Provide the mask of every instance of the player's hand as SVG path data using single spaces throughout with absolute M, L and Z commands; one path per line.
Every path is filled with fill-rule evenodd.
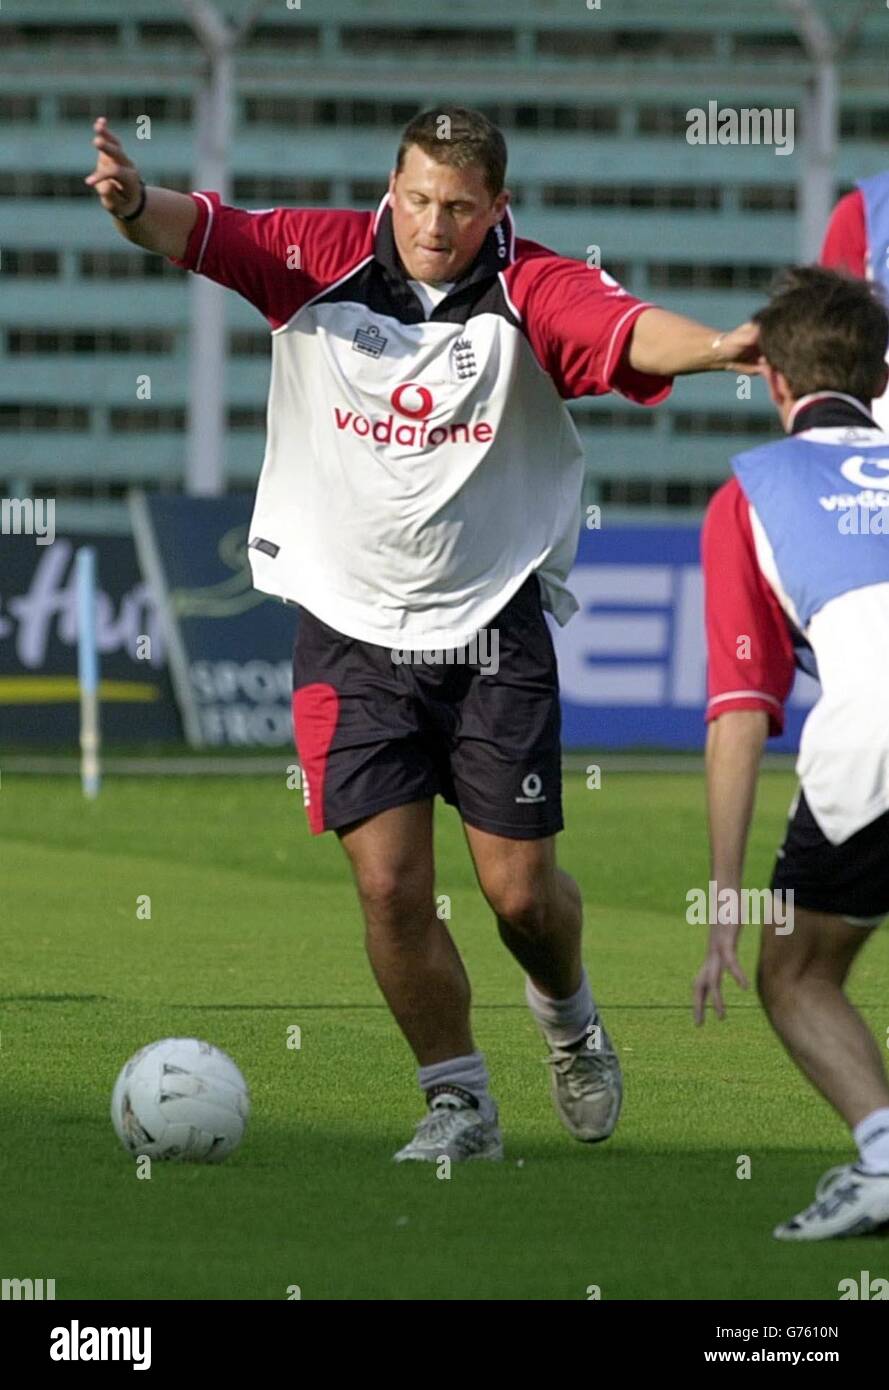
M 99 117 L 94 124 L 95 135 L 92 143 L 99 150 L 95 171 L 85 179 L 85 183 L 96 190 L 103 207 L 112 214 L 123 215 L 135 210 L 138 205 L 140 196 L 140 178 L 139 171 L 126 154 L 119 139 L 109 128 L 105 117 Z
M 759 326 L 752 322 L 745 322 L 734 329 L 718 335 L 714 343 L 714 353 L 720 367 L 725 370 L 753 374 L 761 374 L 763 361 L 759 344 Z
M 724 974 L 729 973 L 743 990 L 750 986 L 737 957 L 737 943 L 741 927 L 734 923 L 711 926 L 709 946 L 704 962 L 695 979 L 693 988 L 695 1024 L 703 1025 L 708 1000 L 719 1019 L 725 1018 L 725 1007 L 722 996 L 722 979 Z

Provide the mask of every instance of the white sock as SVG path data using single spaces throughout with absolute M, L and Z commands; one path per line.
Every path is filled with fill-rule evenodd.
M 889 1175 L 889 1108 L 880 1108 L 871 1113 L 854 1127 L 853 1134 L 860 1156 L 860 1166 L 865 1172 Z
M 541 993 L 535 986 L 530 978 L 526 977 L 525 989 L 526 997 L 530 1010 L 550 1043 L 557 1046 L 566 1046 L 581 1039 L 596 1016 L 596 1009 L 585 970 L 584 969 L 580 986 L 576 993 L 565 999 L 554 999 Z
M 476 1103 L 481 1114 L 489 1120 L 496 1112 L 495 1104 L 489 1093 L 489 1075 L 483 1054 L 477 1052 L 418 1068 L 419 1084 L 431 1105 L 436 1095 L 444 1095 L 449 1092 L 466 1103 Z

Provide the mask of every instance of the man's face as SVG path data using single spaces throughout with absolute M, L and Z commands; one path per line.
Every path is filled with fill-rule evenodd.
M 434 160 L 415 145 L 407 149 L 401 172 L 390 174 L 389 195 L 396 246 L 409 278 L 434 283 L 455 280 L 467 269 L 477 254 L 489 230 L 503 215 L 509 196 L 505 189 L 493 200 L 486 186 L 482 166 L 475 165 L 460 169 Z

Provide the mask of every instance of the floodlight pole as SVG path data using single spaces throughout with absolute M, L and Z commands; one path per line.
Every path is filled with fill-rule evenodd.
M 825 21 L 812 0 L 784 0 L 784 8 L 792 13 L 801 40 L 812 63 L 812 78 L 808 89 L 804 115 L 805 123 L 802 170 L 799 182 L 799 255 L 802 263 L 817 262 L 834 201 L 834 179 L 838 142 L 838 63 L 844 48 L 852 41 L 868 5 L 861 0 L 843 34 L 835 34 Z
M 191 495 L 218 496 L 225 491 L 224 457 L 226 433 L 225 375 L 227 357 L 226 340 L 226 306 L 224 289 L 200 275 L 193 275 L 190 286 L 190 368 L 187 452 L 185 474 L 186 491 Z M 206 0 L 183 0 L 184 8 L 207 59 L 198 96 L 194 187 L 218 191 L 223 202 L 230 200 L 228 160 L 233 122 L 234 80 L 234 51 L 252 29 L 265 0 L 254 0 L 241 24 L 232 25 Z

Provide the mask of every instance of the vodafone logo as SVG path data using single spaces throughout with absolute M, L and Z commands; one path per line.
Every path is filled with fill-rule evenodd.
M 855 455 L 845 460 L 840 467 L 840 471 L 843 477 L 857 486 L 864 487 L 869 487 L 879 483 L 886 483 L 886 478 L 876 475 L 865 472 L 866 467 L 885 471 L 889 471 L 889 458 L 868 458 L 862 455 Z
M 433 411 L 434 403 L 431 393 L 427 388 L 412 382 L 408 382 L 397 387 L 391 394 L 390 402 L 394 410 L 407 418 L 419 420 L 424 419 Z
M 517 804 L 535 804 L 543 802 L 547 799 L 543 791 L 543 783 L 541 777 L 535 772 L 531 772 L 524 777 L 521 784 L 522 795 L 515 798 Z
M 450 445 L 487 445 L 494 439 L 494 427 L 482 419 L 475 424 L 450 422 L 428 428 L 428 419 L 436 404 L 429 389 L 414 382 L 406 382 L 395 388 L 388 399 L 394 413 L 374 417 L 334 406 L 334 420 L 337 431 L 352 433 L 360 438 L 369 438 L 378 444 L 424 449 Z

